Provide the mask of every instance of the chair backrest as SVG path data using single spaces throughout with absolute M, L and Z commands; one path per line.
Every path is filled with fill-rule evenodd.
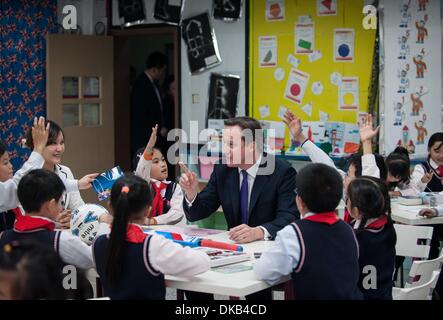
M 432 300 L 432 294 L 438 280 L 440 273 L 439 271 L 434 271 L 430 280 L 424 284 L 419 286 L 408 288 L 400 288 L 395 296 L 395 300 Z
M 418 258 L 428 258 L 430 249 L 430 241 L 432 237 L 433 231 L 433 227 L 427 226 L 416 226 L 410 225 L 394 224 L 397 236 L 396 253 L 398 256 L 402 256 Z
M 441 271 L 443 263 L 443 252 L 438 258 L 431 260 L 415 261 L 414 260 L 409 273 L 409 279 L 405 286 L 407 288 L 419 286 L 429 281 L 431 278 L 434 271 Z

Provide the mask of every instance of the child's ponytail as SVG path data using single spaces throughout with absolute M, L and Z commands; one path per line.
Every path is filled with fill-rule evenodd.
M 111 191 L 111 195 L 110 204 L 112 208 L 114 218 L 108 244 L 106 256 L 106 271 L 107 277 L 111 285 L 116 285 L 121 277 L 123 266 L 123 259 L 125 255 L 126 239 L 127 230 L 129 222 L 136 216 L 147 209 L 152 203 L 152 198 L 149 184 L 144 179 L 134 176 L 120 178 L 114 185 Z

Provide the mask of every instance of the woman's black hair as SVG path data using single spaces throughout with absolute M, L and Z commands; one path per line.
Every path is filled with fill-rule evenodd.
M 0 141 L 0 157 L 4 155 L 3 154 L 6 152 L 6 148 L 4 144 Z
M 60 126 L 56 123 L 50 120 L 46 120 L 45 123 L 45 127 L 49 122 L 50 126 L 48 140 L 46 145 L 48 146 L 55 143 L 59 134 L 62 133 L 65 139 L 65 135 L 63 131 Z M 30 128 L 26 134 L 26 145 L 33 151 L 34 147 L 32 135 L 32 128 Z
M 388 221 L 387 227 L 392 229 L 391 241 L 395 246 L 396 240 L 396 236 L 391 217 L 391 202 L 387 185 L 380 179 L 368 176 L 361 176 L 351 181 L 347 190 L 347 195 L 351 205 L 351 208 L 358 208 L 362 217 L 358 231 L 362 231 L 365 227 L 366 224 L 369 219 L 375 219 L 380 217 L 385 214 L 387 215 Z
M 430 138 L 428 142 L 428 150 L 432 148 L 434 148 L 438 150 L 443 146 L 443 132 L 436 132 L 438 133 L 434 133 Z M 434 143 L 435 145 L 436 143 L 440 143 L 439 144 L 434 147 Z
M 152 199 L 151 190 L 148 182 L 136 176 L 127 176 L 119 179 L 114 185 L 111 190 L 110 203 L 114 217 L 108 245 L 106 257 L 106 271 L 107 277 L 111 285 L 116 285 L 120 278 L 123 268 L 123 263 L 122 259 L 125 254 L 125 242 L 128 224 L 130 220 L 144 212 L 152 203 Z M 121 191 L 125 187 L 126 190 Z
M 77 270 L 77 290 L 63 288 L 63 281 L 66 276 L 63 272 L 64 264 L 59 256 L 52 248 L 48 247 L 41 243 L 34 240 L 27 239 L 20 241 L 13 241 L 0 248 L 0 271 L 18 272 L 17 281 L 13 286 L 12 291 L 12 298 L 15 300 L 36 300 L 83 299 L 91 297 L 89 289 L 90 285 L 82 271 Z
M 357 153 L 352 155 L 347 159 L 347 163 L 346 170 L 348 169 L 350 165 L 354 165 L 356 169 L 355 173 L 356 177 L 358 177 L 362 175 L 362 155 L 361 153 Z M 384 181 L 386 180 L 387 176 L 387 171 L 384 158 L 380 155 L 378 154 L 374 154 L 376 164 L 379 169 L 380 174 L 380 178 Z
M 409 154 L 407 150 L 403 147 L 399 146 L 391 153 L 387 156 L 386 161 L 386 166 L 390 175 L 396 178 L 400 179 L 399 183 L 409 183 L 410 179 L 410 163 Z

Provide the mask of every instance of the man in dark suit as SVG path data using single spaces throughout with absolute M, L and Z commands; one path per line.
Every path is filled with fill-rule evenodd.
M 225 128 L 223 134 L 223 143 L 224 163 L 215 165 L 214 170 L 206 187 L 198 194 L 198 181 L 195 173 L 191 172 L 182 164 L 183 173 L 180 180 L 180 185 L 185 194 L 185 198 L 183 202 L 184 211 L 188 220 L 195 221 L 208 217 L 221 205 L 228 224 L 230 239 L 238 243 L 246 243 L 259 240 L 270 240 L 274 238 L 279 230 L 300 217 L 295 202 L 295 193 L 296 171 L 286 162 L 263 152 L 262 135 L 261 127 L 258 121 L 249 117 L 238 117 L 225 121 Z M 270 290 L 265 293 L 270 297 Z M 258 298 L 266 297 L 259 294 Z
M 155 52 L 150 54 L 146 62 L 146 68 L 142 74 L 137 78 L 133 86 L 131 97 L 131 156 L 134 156 L 139 148 L 144 148 L 150 136 L 150 128 L 154 127 L 158 124 L 158 130 L 161 137 L 165 138 L 167 133 L 163 124 L 162 109 L 162 100 L 156 82 L 159 80 L 166 69 L 167 61 L 167 57 L 163 54 L 159 52 Z

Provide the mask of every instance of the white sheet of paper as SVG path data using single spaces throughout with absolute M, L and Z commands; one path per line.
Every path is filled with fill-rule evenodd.
M 334 62 L 354 62 L 354 48 L 355 40 L 354 36 L 355 32 L 354 29 L 334 29 Z
M 259 66 L 262 67 L 273 67 L 277 66 L 277 36 L 260 36 L 259 39 Z
M 316 61 L 322 58 L 322 54 L 320 50 L 317 50 L 312 53 L 308 54 L 308 59 L 311 63 Z
M 342 76 L 341 74 L 337 72 L 332 72 L 330 76 L 330 80 L 331 84 L 336 85 L 334 86 L 339 86 L 341 84 L 341 80 Z
M 294 38 L 295 43 L 294 45 L 296 54 L 308 54 L 314 51 L 314 47 L 315 32 L 314 23 L 310 23 L 308 24 L 296 24 L 295 27 L 295 40 Z
M 313 82 L 311 87 L 311 91 L 312 91 L 314 95 L 319 95 L 323 92 L 324 88 L 322 83 L 318 81 L 317 82 Z
M 298 16 L 298 24 L 310 24 L 312 22 L 312 18 L 308 15 L 303 15 L 305 16 Z
M 304 105 L 302 108 L 302 109 L 310 118 L 312 115 L 312 103 L 307 103 L 309 104 Z
M 277 68 L 274 73 L 274 76 L 277 81 L 281 81 L 283 80 L 285 76 L 285 72 L 283 68 Z
M 321 122 L 326 122 L 328 121 L 330 116 L 329 115 L 328 113 L 321 111 L 319 111 L 320 119 Z
M 287 58 L 287 62 L 291 64 L 294 68 L 298 68 L 299 64 L 300 64 L 300 60 L 293 55 L 291 54 L 289 54 Z
M 354 111 L 359 109 L 359 81 L 358 77 L 343 77 L 341 81 L 341 85 L 339 87 L 339 96 L 338 94 L 339 102 L 339 110 L 350 110 Z
M 309 81 L 310 75 L 304 72 L 297 69 L 292 69 L 288 77 L 284 97 L 289 100 L 298 104 L 301 104 L 306 90 L 307 85 Z
M 263 105 L 265 106 L 260 106 L 259 108 L 259 112 L 262 119 L 264 119 L 270 116 L 271 115 L 270 111 L 270 107 L 267 105 Z

